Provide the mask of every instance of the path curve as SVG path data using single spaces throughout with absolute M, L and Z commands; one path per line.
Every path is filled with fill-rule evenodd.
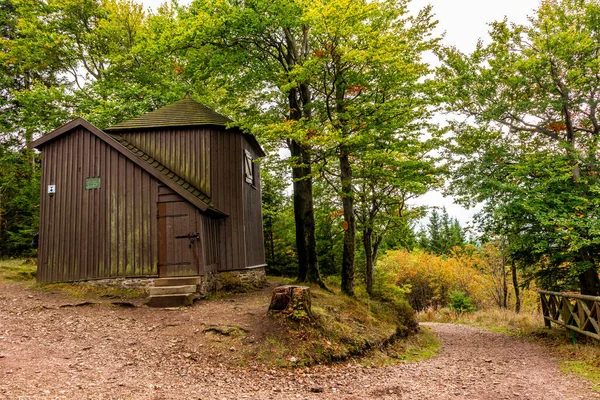
M 422 400 L 468 399 L 481 400 L 518 399 L 536 400 L 547 399 L 600 399 L 600 395 L 580 378 L 562 373 L 558 364 L 541 345 L 470 326 L 446 324 L 422 324 L 432 328 L 443 343 L 440 353 L 431 359 L 415 363 L 405 363 L 383 368 L 366 368 L 350 363 L 299 370 L 266 370 L 259 368 L 235 367 L 219 362 L 221 356 L 208 345 L 200 347 L 192 355 L 181 338 L 185 336 L 198 340 L 194 330 L 201 321 L 235 314 L 237 304 L 228 300 L 211 303 L 211 307 L 197 307 L 173 312 L 144 309 L 123 309 L 111 307 L 57 308 L 58 301 L 46 295 L 9 285 L 0 284 L 0 399 L 309 399 L 334 399 L 338 400 L 389 399 Z

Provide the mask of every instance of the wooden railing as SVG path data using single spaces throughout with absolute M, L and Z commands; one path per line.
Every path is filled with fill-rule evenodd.
M 543 314 L 546 326 L 551 329 L 551 323 L 553 322 L 575 332 L 600 340 L 600 297 L 546 291 L 540 290 L 539 292 L 541 300 Z

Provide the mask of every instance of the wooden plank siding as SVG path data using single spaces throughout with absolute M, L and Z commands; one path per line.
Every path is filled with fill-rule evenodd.
M 80 127 L 45 145 L 42 154 L 42 168 L 40 214 L 40 246 L 38 258 L 38 280 L 44 282 L 74 281 L 106 278 L 157 275 L 158 252 L 157 247 L 157 213 L 158 181 L 145 171 L 84 128 Z M 100 177 L 100 189 L 85 190 L 86 178 Z M 56 185 L 56 193 L 52 195 L 47 194 L 47 187 L 52 184 Z
M 201 213 L 202 221 L 202 232 L 203 236 L 202 238 L 204 246 L 204 258 L 205 272 L 213 272 L 218 270 L 221 258 L 220 249 L 221 232 L 224 221 L 223 219 L 218 219 L 212 218 L 205 214 Z
M 262 202 L 260 182 L 260 169 L 258 163 L 253 163 L 253 174 L 254 184 L 247 183 L 243 179 L 243 201 L 245 237 L 246 261 L 248 267 L 263 265 L 266 263 L 265 257 L 263 231 L 262 210 Z M 242 141 L 244 150 L 249 152 L 253 160 L 259 159 L 259 155 L 254 147 L 253 147 L 244 136 Z
M 211 200 L 217 207 L 228 215 L 222 226 L 220 252 L 221 260 L 219 264 L 219 270 L 225 271 L 246 268 L 245 246 L 243 205 L 243 163 L 242 138 L 240 134 L 231 131 L 213 130 L 211 137 L 211 145 L 214 149 L 211 161 L 211 173 L 213 184 Z
M 147 154 L 160 161 L 162 164 L 208 196 L 211 196 L 210 156 L 211 152 L 211 129 L 202 127 L 190 128 L 160 129 L 156 130 L 120 133 L 123 138 Z
M 161 128 L 119 133 L 123 138 L 163 164 L 209 196 L 215 206 L 228 215 L 215 232 L 221 238 L 217 241 L 219 258 L 218 266 L 219 270 L 232 270 L 245 268 L 254 264 L 249 265 L 246 255 L 246 219 L 244 205 L 243 149 L 246 142 L 240 132 L 216 127 L 180 127 L 171 129 Z M 160 201 L 167 201 L 165 196 L 171 196 L 171 201 L 180 201 L 174 193 L 161 186 L 159 190 Z M 252 223 L 261 218 L 260 211 L 260 190 L 257 205 L 255 195 L 252 199 L 255 209 L 247 212 L 259 212 L 258 217 L 252 218 Z M 262 242 L 262 227 L 259 237 Z M 261 251 L 257 246 L 256 251 Z M 247 144 L 248 148 L 253 147 Z

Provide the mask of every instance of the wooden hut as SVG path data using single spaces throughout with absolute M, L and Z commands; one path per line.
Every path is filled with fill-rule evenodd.
M 42 282 L 63 282 L 119 278 L 194 277 L 204 290 L 210 290 L 219 273 L 252 271 L 259 275 L 264 272 L 265 263 L 261 208 L 260 171 L 255 160 L 265 154 L 253 136 L 236 129 L 226 129 L 231 120 L 187 97 L 165 107 L 106 129 L 102 131 L 80 117 L 45 135 L 31 144 L 42 152 L 42 168 L 39 235 L 38 280 Z

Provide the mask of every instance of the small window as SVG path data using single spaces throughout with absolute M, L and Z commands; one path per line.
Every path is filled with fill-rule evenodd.
M 85 188 L 86 190 L 99 189 L 101 186 L 101 181 L 100 177 L 89 177 L 91 178 L 86 178 L 85 184 Z
M 246 183 L 248 183 L 252 185 L 254 185 L 254 164 L 251 153 L 247 150 L 245 150 L 244 159 L 245 179 Z

